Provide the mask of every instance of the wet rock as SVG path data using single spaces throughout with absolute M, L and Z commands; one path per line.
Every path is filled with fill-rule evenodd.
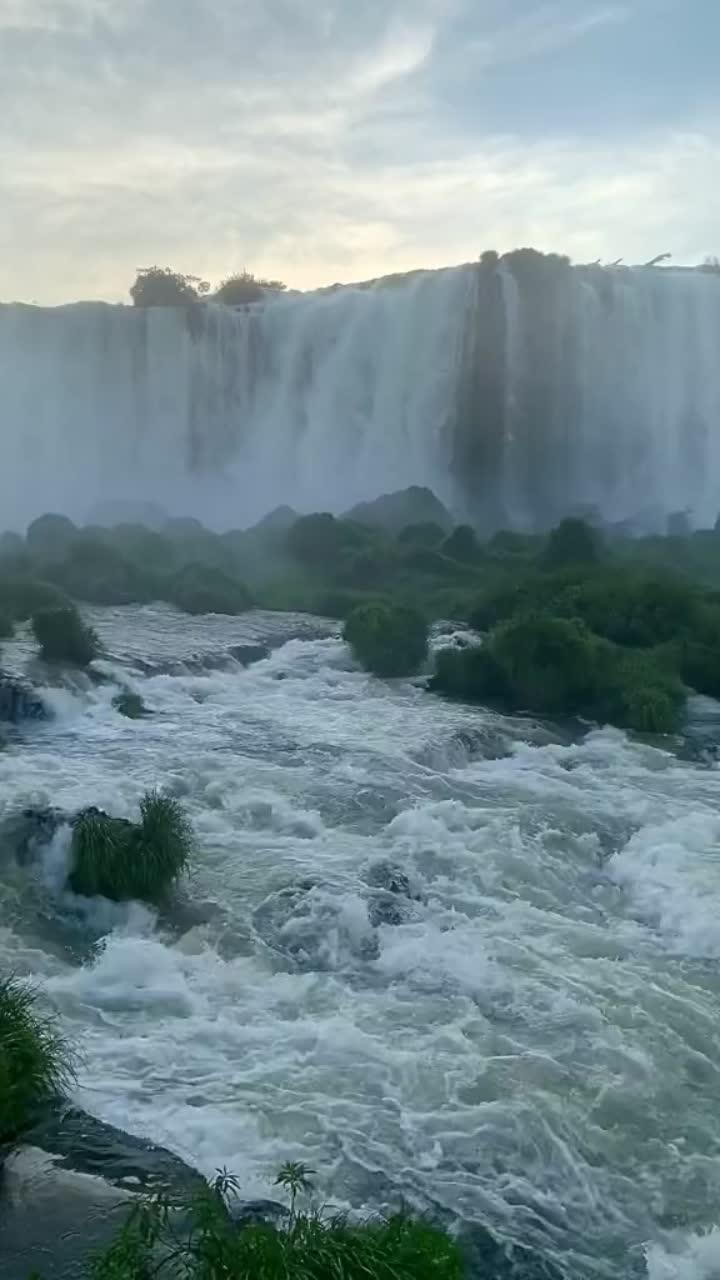
M 270 646 L 263 644 L 240 644 L 230 648 L 229 652 L 231 657 L 242 664 L 243 666 L 247 666 L 263 660 L 269 657 L 271 652 Z
M 16 724 L 20 723 L 26 720 L 38 720 L 48 718 L 48 712 L 40 697 L 30 684 L 18 678 L 0 673 L 0 720 Z
M 287 1207 L 275 1201 L 261 1199 L 252 1201 L 229 1200 L 229 1211 L 233 1221 L 239 1228 L 260 1224 L 279 1226 L 287 1219 L 288 1213 Z
M 161 1192 L 182 1203 L 203 1185 L 203 1177 L 172 1153 L 97 1120 L 78 1109 L 57 1105 L 27 1135 L 25 1144 L 8 1158 L 0 1178 L 0 1274 L 3 1280 L 25 1280 L 36 1271 L 46 1280 L 81 1280 L 90 1274 L 90 1259 L 115 1238 L 134 1194 Z
M 397 926 L 407 923 L 413 913 L 409 910 L 409 905 L 401 900 L 393 892 L 379 892 L 371 898 L 368 904 L 368 916 L 373 927 L 378 927 L 384 925 Z
M 321 886 L 306 883 L 284 888 L 268 896 L 253 913 L 253 926 L 266 944 L 304 970 L 325 971 L 343 967 L 347 963 L 365 962 L 377 958 L 379 951 L 378 939 L 369 919 L 367 904 L 354 894 L 343 895 Z
M 391 895 L 403 896 L 409 900 L 422 901 L 422 895 L 418 888 L 413 885 L 409 876 L 405 871 L 389 862 L 385 861 L 380 861 L 372 864 L 366 871 L 365 880 L 369 886 L 382 890 Z
M 51 807 L 29 807 L 7 817 L 0 827 L 0 845 L 12 853 L 20 865 L 28 865 L 36 860 L 39 849 L 51 841 L 60 825 L 68 819 L 60 811 Z

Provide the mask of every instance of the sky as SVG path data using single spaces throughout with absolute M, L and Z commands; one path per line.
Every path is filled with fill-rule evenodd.
M 137 268 L 155 264 L 198 275 L 214 283 L 242 268 L 303 288 L 473 260 L 487 247 L 503 251 L 524 245 L 567 253 L 575 260 L 645 261 L 663 251 L 688 264 L 720 251 L 720 0 L 0 0 L 0 298 L 51 304 L 83 297 L 125 301 Z

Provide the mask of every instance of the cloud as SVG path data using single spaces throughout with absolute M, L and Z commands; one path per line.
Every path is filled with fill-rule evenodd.
M 509 248 L 526 242 L 584 257 L 648 257 L 667 248 L 691 259 L 712 251 L 720 203 L 711 179 L 720 158 L 720 114 L 670 124 L 664 118 L 620 140 L 580 135 L 569 102 L 566 126 L 543 132 L 483 125 L 481 107 L 469 115 L 470 87 L 530 60 L 541 69 L 547 56 L 568 57 L 664 0 L 635 0 L 633 5 L 506 0 L 313 0 L 112 0 L 2 0 L 0 27 L 0 168 L 2 295 L 52 302 L 76 296 L 123 298 L 138 264 L 164 263 L 216 279 L 243 265 L 300 287 L 473 258 L 485 247 Z M 453 82 L 464 87 L 459 107 L 447 87 Z

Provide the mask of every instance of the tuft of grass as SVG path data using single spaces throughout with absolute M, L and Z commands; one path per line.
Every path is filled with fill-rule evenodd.
M 137 693 L 126 689 L 115 696 L 112 700 L 112 706 L 122 715 L 130 719 L 140 719 L 150 714 L 141 697 Z
M 410 675 L 416 672 L 426 658 L 428 646 L 428 630 L 426 621 L 418 611 L 411 607 L 387 603 L 381 600 L 374 600 L 358 606 L 350 612 L 345 623 L 344 637 L 357 661 L 367 670 L 381 677 L 394 677 Z
M 86 667 L 100 652 L 99 640 L 94 630 L 85 624 L 74 606 L 41 610 L 33 614 L 32 621 L 33 632 L 41 650 L 42 657 L 47 661 L 67 663 L 75 666 Z
M 277 1183 L 289 1188 L 293 1205 L 282 1228 L 262 1223 L 237 1226 L 229 1210 L 229 1199 L 237 1193 L 237 1181 L 224 1172 L 192 1201 L 180 1231 L 170 1203 L 161 1197 L 143 1201 L 134 1208 L 125 1227 L 110 1249 L 94 1261 L 92 1280 L 147 1280 L 150 1276 L 172 1280 L 328 1280 L 450 1280 L 462 1280 L 464 1269 L 459 1249 L 449 1235 L 428 1222 L 401 1215 L 354 1224 L 344 1215 L 329 1216 L 320 1211 L 295 1212 L 295 1195 L 308 1189 L 310 1171 L 299 1165 L 287 1165 L 278 1176 Z
M 97 809 L 89 809 L 78 815 L 74 822 L 69 883 L 73 891 L 86 897 L 103 896 L 115 901 L 138 899 L 153 903 L 161 900 L 187 867 L 192 845 L 192 829 L 180 803 L 175 798 L 149 791 L 140 801 L 141 821 L 137 823 L 110 817 Z
M 35 993 L 32 988 L 14 976 L 0 979 L 0 1146 L 11 1145 L 32 1122 L 38 1109 L 45 1103 L 65 1090 L 73 1079 L 72 1057 L 53 1017 L 38 1011 Z

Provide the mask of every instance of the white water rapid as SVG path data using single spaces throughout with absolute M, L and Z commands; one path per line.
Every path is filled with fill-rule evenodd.
M 408 276 L 395 281 L 278 299 L 237 311 L 206 305 L 190 311 L 82 304 L 49 309 L 16 305 L 0 306 L 0 378 L 2 382 L 0 504 L 4 523 L 19 527 L 45 510 L 61 510 L 81 520 L 98 501 L 145 499 L 224 527 L 248 524 L 282 502 L 301 510 L 342 508 L 410 484 L 429 485 L 456 513 L 490 525 L 547 523 L 578 504 L 593 504 L 610 520 L 689 509 L 697 523 L 714 523 L 720 502 L 720 278 L 702 272 L 545 267 L 519 262 L 490 269 L 473 266 Z
M 331 627 L 276 616 L 189 619 L 164 608 L 90 611 L 111 654 L 108 685 L 46 690 L 56 720 L 30 727 L 0 751 L 0 818 L 27 804 L 52 804 L 70 812 L 92 803 L 131 817 L 144 789 L 161 782 L 185 801 L 198 838 L 185 905 L 162 917 L 142 907 L 82 906 L 61 890 L 62 836 L 38 867 L 19 867 L 0 844 L 0 965 L 31 976 L 55 1005 L 82 1054 L 77 1100 L 98 1117 L 169 1146 L 209 1174 L 224 1164 L 239 1176 L 244 1197 L 272 1195 L 272 1177 L 281 1161 L 301 1158 L 318 1170 L 319 1192 L 360 1207 L 407 1199 L 531 1248 L 534 1262 L 511 1275 L 539 1280 L 543 1259 L 569 1280 L 716 1280 L 720 1253 L 720 1043 L 720 771 L 608 729 L 580 737 L 433 698 L 408 681 L 380 682 L 356 670 Z M 244 671 L 231 661 L 203 670 L 202 657 L 274 635 L 280 646 Z M 154 714 L 145 721 L 126 721 L 110 705 L 120 677 L 139 691 Z M 4 645 L 6 663 L 23 659 L 23 638 Z

